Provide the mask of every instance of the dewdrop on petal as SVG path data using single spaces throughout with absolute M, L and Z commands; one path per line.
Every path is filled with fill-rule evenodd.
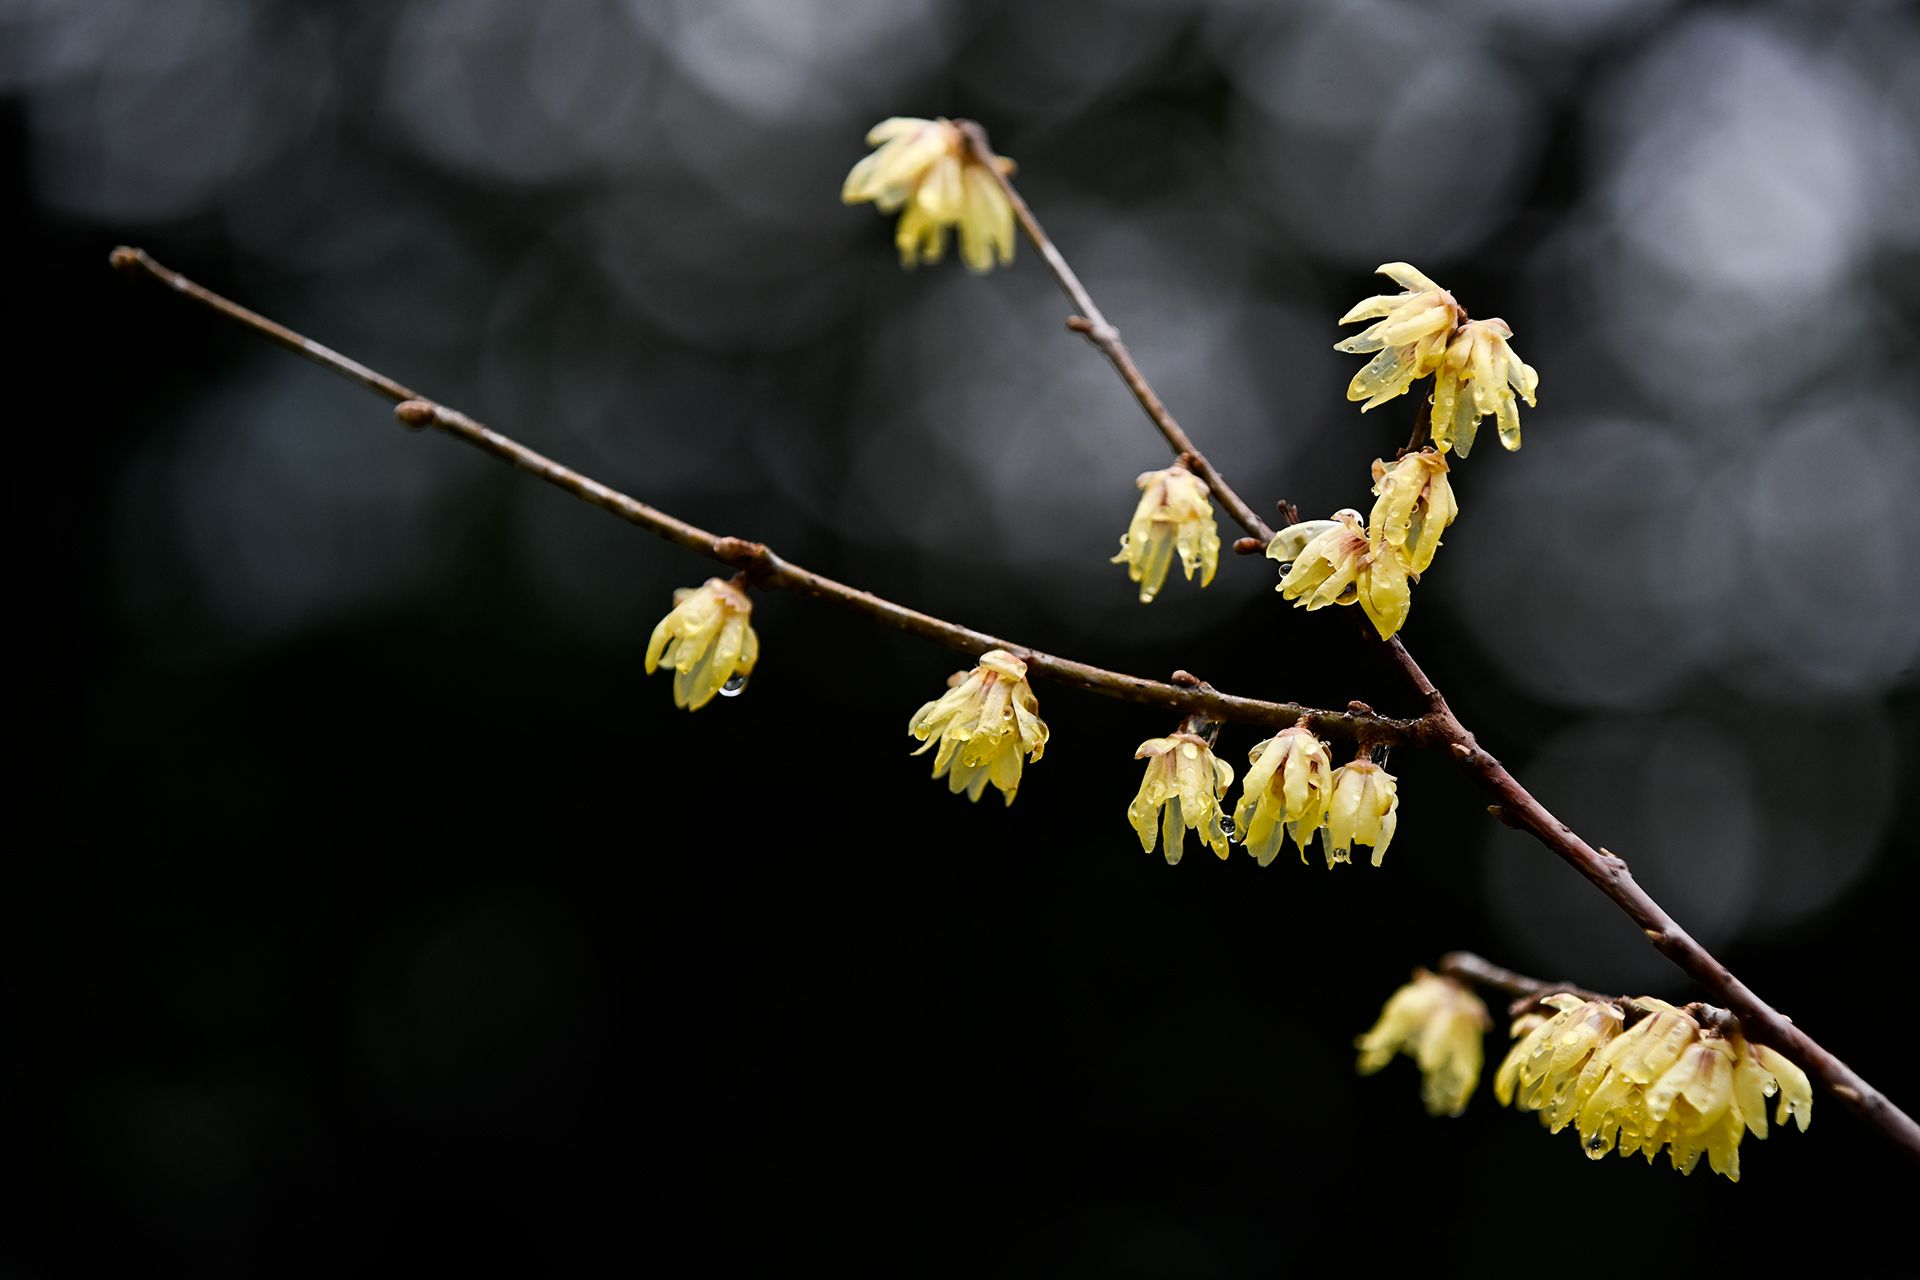
M 957 232 L 963 262 L 977 274 L 1011 262 L 1014 248 L 1014 217 L 1011 203 L 995 175 L 976 161 L 959 126 L 948 120 L 892 117 L 873 127 L 865 141 L 876 150 L 853 166 L 843 185 L 843 203 L 873 202 L 882 214 L 900 213 L 895 242 L 904 268 L 942 260 L 949 228 Z M 995 155 L 992 163 L 1002 173 L 1012 173 L 1013 161 Z
M 1006 804 L 1011 805 L 1020 781 L 1024 761 L 1038 761 L 1043 754 L 1049 731 L 1037 713 L 1037 700 L 1026 678 L 1026 664 L 1003 649 L 985 652 L 972 672 L 955 673 L 945 694 L 921 707 L 910 722 L 909 732 L 924 743 L 915 756 L 937 746 L 932 777 L 947 777 L 951 793 L 967 792 L 969 799 L 977 802 L 989 782 L 1002 792 Z
M 663 660 L 675 672 L 673 695 L 676 706 L 698 711 L 716 695 L 743 682 L 757 664 L 758 639 L 749 622 L 752 606 L 744 590 L 715 577 L 696 589 L 679 589 L 674 592 L 674 607 L 653 629 L 645 656 L 645 672 L 653 675 Z
M 1359 603 L 1383 639 L 1393 636 L 1404 623 L 1411 606 L 1408 566 L 1399 552 L 1384 545 L 1377 553 L 1370 547 L 1368 533 L 1357 511 L 1344 509 L 1330 522 L 1313 522 L 1321 531 L 1303 546 L 1297 546 L 1297 536 L 1283 529 L 1269 542 L 1266 557 L 1291 565 L 1276 588 L 1286 598 L 1311 611 L 1337 604 Z
M 1384 543 L 1401 554 L 1411 574 L 1420 574 L 1429 567 L 1440 543 L 1442 533 L 1457 517 L 1458 507 L 1448 480 L 1448 464 L 1442 455 L 1428 448 L 1389 464 L 1377 459 L 1373 465 L 1375 503 L 1366 523 L 1370 532 L 1369 550 L 1377 555 Z
M 1480 417 L 1494 415 L 1501 443 L 1509 452 L 1521 448 L 1521 433 L 1515 395 L 1535 407 L 1538 373 L 1519 358 L 1508 343 L 1513 331 L 1498 318 L 1464 323 L 1453 337 L 1436 372 L 1430 427 L 1433 440 L 1442 453 L 1450 449 L 1464 459 L 1474 443 Z
M 1407 290 L 1399 295 L 1379 295 L 1360 302 L 1340 319 L 1341 325 L 1374 318 L 1375 324 L 1335 345 L 1336 350 L 1350 354 L 1378 353 L 1352 380 L 1346 394 L 1350 401 L 1364 401 L 1362 413 L 1407 392 L 1414 381 L 1436 371 L 1456 327 L 1467 318 L 1465 312 L 1448 292 L 1407 263 L 1387 263 L 1376 269 Z
M 1200 571 L 1202 588 L 1208 586 L 1216 573 L 1220 548 L 1220 540 L 1207 485 L 1180 465 L 1139 475 L 1137 483 L 1142 492 L 1128 530 L 1120 539 L 1120 550 L 1110 563 L 1127 563 L 1129 578 L 1139 585 L 1139 602 L 1150 603 L 1161 590 L 1176 553 L 1189 581 Z
M 1128 810 L 1128 818 L 1139 837 L 1144 851 L 1153 852 L 1157 836 L 1168 865 L 1180 862 L 1186 832 L 1191 829 L 1223 860 L 1229 856 L 1229 839 L 1222 819 L 1221 802 L 1234 777 L 1232 767 L 1217 759 L 1205 739 L 1179 731 L 1170 737 L 1146 740 L 1137 750 L 1135 758 L 1148 761 L 1142 783 Z
M 1778 1095 L 1775 1123 L 1785 1126 L 1790 1117 L 1803 1132 L 1809 1127 L 1813 1093 L 1809 1079 L 1799 1067 L 1768 1046 L 1752 1044 L 1737 1033 L 1730 1038 L 1735 1057 L 1734 1088 L 1744 1122 L 1756 1138 L 1766 1139 L 1768 1131 L 1766 1100 Z
M 1356 843 L 1372 846 L 1372 865 L 1380 866 L 1397 827 L 1398 802 L 1395 777 L 1368 760 L 1356 760 L 1334 771 L 1325 826 L 1326 855 L 1329 867 L 1351 861 L 1351 849 Z
M 1233 820 L 1247 850 L 1265 868 L 1279 852 L 1284 836 L 1291 835 L 1304 862 L 1307 846 L 1323 823 L 1331 793 L 1332 765 L 1326 745 L 1304 726 L 1294 726 L 1254 747 Z
M 1462 1115 L 1478 1082 L 1483 1064 L 1483 1035 L 1493 1025 L 1484 1004 L 1467 986 L 1449 978 L 1418 969 L 1410 983 L 1399 988 L 1387 1001 L 1376 1024 L 1355 1042 L 1360 1052 L 1357 1068 L 1361 1075 L 1371 1075 L 1385 1066 L 1397 1052 L 1414 1058 L 1423 1076 L 1422 1096 L 1428 1113 L 1437 1116 Z

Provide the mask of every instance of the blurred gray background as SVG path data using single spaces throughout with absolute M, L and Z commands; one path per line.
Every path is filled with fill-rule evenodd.
M 1104 362 L 1059 327 L 1067 309 L 1024 242 L 1011 270 L 897 269 L 888 222 L 836 199 L 868 125 L 889 114 L 974 116 L 1021 166 L 1018 183 L 1177 415 L 1252 502 L 1366 508 L 1369 462 L 1406 438 L 1411 402 L 1357 414 L 1334 320 L 1396 259 L 1436 276 L 1478 317 L 1503 315 L 1542 382 L 1519 455 L 1485 444 L 1453 473 L 1462 509 L 1405 634 L 1465 719 L 1572 826 L 1619 853 L 1684 924 L 1911 1107 L 1911 1063 L 1848 1018 L 1901 974 L 1920 622 L 1910 550 L 1920 543 L 1920 18 L 1909 4 L 1483 3 L 851 0 L 0 1 L 9 223 L 26 258 L 29 391 L 9 493 L 16 565 L 45 654 L 14 699 L 31 936 L 60 939 L 12 978 L 15 1034 L 16 1083 L 59 1078 L 64 1102 L 27 1123 L 27 1168 L 55 1242 L 0 1250 L 25 1275 L 165 1248 L 262 1267 L 292 1238 L 388 1240 L 483 1205 L 545 1203 L 531 1183 L 471 1173 L 474 1116 L 572 1094 L 572 1120 L 506 1136 L 618 1201 L 701 1150 L 780 1166 L 819 1120 L 740 1120 L 736 1097 L 793 1077 L 858 1114 L 828 1127 L 850 1162 L 900 1124 L 1001 1134 L 982 1170 L 1115 1145 L 1150 1152 L 1170 1188 L 1372 1166 L 1236 1092 L 1114 1136 L 1166 1061 L 1246 1085 L 1290 1062 L 1333 1098 L 1323 1125 L 1372 1124 L 1409 1144 L 1405 1196 L 1435 1195 L 1429 1161 L 1657 1206 L 1759 1204 L 1655 1170 L 1586 1167 L 1572 1146 L 1478 1100 L 1473 1139 L 1420 1116 L 1408 1072 L 1352 1084 L 1344 1046 L 1409 967 L 1452 945 L 1608 989 L 1690 994 L 1625 919 L 1554 858 L 1493 822 L 1439 762 L 1401 757 L 1402 830 L 1383 872 L 1145 860 L 1122 824 L 1134 742 L 1173 726 L 1042 686 L 1055 744 L 1008 815 L 949 801 L 900 731 L 955 661 L 781 598 L 763 601 L 754 695 L 687 718 L 636 668 L 652 622 L 709 568 L 474 454 L 400 433 L 365 394 L 105 272 L 122 239 L 640 498 L 907 602 L 1042 647 L 1156 676 L 1184 666 L 1240 692 L 1391 708 L 1398 691 L 1330 622 L 1285 609 L 1264 561 L 1231 561 L 1205 594 L 1177 581 L 1144 610 L 1109 554 L 1162 447 Z M 927 1206 L 901 1230 L 979 1247 L 982 1265 L 1235 1272 L 1268 1256 L 1262 1203 L 1189 1213 L 1180 1190 L 1106 1195 L 1097 1170 L 955 1223 Z M 875 1114 L 830 1060 L 903 1051 L 895 1018 L 1035 1056 L 1045 1089 L 1015 1071 L 969 1103 L 971 1068 Z M 1819 1151 L 1911 1176 L 1825 1098 L 1815 1132 L 1746 1146 L 1750 1182 L 1813 1176 Z M 703 1118 L 668 1137 L 627 1087 L 686 1037 L 727 1045 L 731 1086 L 675 1078 L 666 1110 Z M 843 1234 L 802 1203 L 749 1257 L 784 1264 Z M 666 1202 L 681 1222 L 731 1201 L 725 1171 L 709 1169 Z M 700 966 L 718 928 L 743 970 L 796 965 L 792 990 Z M 843 844 L 826 872 L 776 838 L 796 822 Z M 880 1166 L 928 1182 L 975 1167 L 917 1149 Z M 661 1010 L 650 955 L 700 970 Z M 713 1000 L 745 1011 L 712 1036 L 678 1017 Z M 473 1057 L 571 1046 L 495 1079 Z M 423 1211 L 408 1196 L 421 1168 L 463 1187 Z M 1308 1006 L 1267 1060 L 1232 1060 Z M 293 970 L 325 999 L 283 1009 Z M 877 962 L 947 973 L 935 992 Z

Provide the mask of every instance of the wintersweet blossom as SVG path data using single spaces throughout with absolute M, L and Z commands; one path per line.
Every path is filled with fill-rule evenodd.
M 1430 1115 L 1460 1116 L 1478 1083 L 1483 1064 L 1483 1034 L 1493 1025 L 1484 1004 L 1467 985 L 1418 968 L 1411 983 L 1401 986 L 1387 1001 L 1376 1024 L 1355 1042 L 1360 1054 L 1357 1065 L 1360 1074 L 1369 1076 L 1384 1067 L 1398 1052 L 1414 1058 L 1423 1076 L 1423 1100 Z
M 1217 759 L 1205 738 L 1179 731 L 1170 737 L 1150 739 L 1139 746 L 1135 758 L 1148 761 L 1142 783 L 1128 810 L 1128 818 L 1139 837 L 1144 851 L 1153 852 L 1157 837 L 1168 865 L 1180 862 L 1186 832 L 1193 829 L 1221 860 L 1229 856 L 1229 839 L 1222 819 L 1221 802 L 1234 777 L 1232 767 Z
M 1351 861 L 1351 847 L 1357 843 L 1372 846 L 1372 865 L 1380 866 L 1397 826 L 1398 799 L 1395 777 L 1376 764 L 1364 759 L 1354 761 L 1334 771 L 1326 821 L 1326 854 L 1329 866 Z
M 1284 835 L 1291 835 L 1304 863 L 1307 846 L 1324 821 L 1331 792 L 1332 768 L 1327 747 L 1308 729 L 1298 724 L 1253 747 L 1233 822 L 1247 849 L 1262 867 L 1269 865 L 1280 849 Z
M 1373 467 L 1375 503 L 1366 523 L 1370 532 L 1369 550 L 1378 555 L 1383 543 L 1401 554 L 1411 574 L 1420 574 L 1429 567 L 1440 544 L 1441 534 L 1457 517 L 1458 507 L 1448 480 L 1448 465 L 1443 455 L 1425 448 L 1390 464 L 1376 458 Z
M 749 676 L 758 659 L 758 638 L 749 624 L 752 606 L 744 590 L 715 577 L 696 589 L 683 588 L 674 591 L 674 607 L 653 629 L 645 655 L 645 672 L 653 674 L 663 660 L 674 670 L 673 695 L 676 705 L 691 710 L 699 710 L 720 692 Z
M 873 202 L 882 214 L 900 213 L 895 239 L 903 267 L 912 268 L 917 262 L 936 263 L 944 256 L 948 228 L 957 230 L 962 260 L 977 274 L 1011 262 L 1014 248 L 1014 216 L 1011 203 L 995 174 L 976 161 L 959 126 L 946 119 L 892 117 L 877 124 L 865 139 L 876 150 L 852 167 L 843 186 L 844 203 Z M 1014 171 L 1013 161 L 994 155 L 993 166 L 1005 175 Z
M 1451 294 L 1407 263 L 1394 262 L 1376 268 L 1406 291 L 1397 295 L 1378 295 L 1364 300 L 1340 318 L 1341 325 L 1372 318 L 1376 323 L 1335 345 L 1335 349 L 1348 354 L 1379 353 L 1352 378 L 1346 394 L 1350 401 L 1364 401 L 1362 413 L 1407 392 L 1414 381 L 1436 371 L 1454 330 L 1467 316 Z
M 1793 1118 L 1804 1131 L 1811 1118 L 1812 1088 L 1803 1071 L 1777 1052 L 1694 1016 L 1694 1011 L 1644 996 L 1625 1004 L 1637 1018 L 1629 1027 L 1621 1005 L 1556 993 L 1540 1002 L 1556 1010 L 1554 1016 L 1528 1015 L 1514 1022 L 1516 1041 L 1495 1077 L 1495 1094 L 1501 1103 L 1539 1112 L 1543 1124 L 1555 1133 L 1573 1123 L 1588 1157 L 1599 1159 L 1613 1151 L 1644 1154 L 1650 1162 L 1664 1148 L 1674 1169 L 1690 1174 L 1704 1155 L 1712 1169 L 1737 1182 L 1739 1175 L 1738 1147 L 1746 1133 L 1767 1137 L 1766 1100 L 1778 1094 L 1777 1124 Z
M 956 672 L 950 679 L 948 692 L 921 707 L 910 722 L 909 732 L 924 743 L 915 756 L 937 746 L 932 777 L 947 777 L 951 793 L 966 792 L 970 800 L 977 802 L 989 781 L 1003 793 L 1005 803 L 1011 805 L 1020 781 L 1024 761 L 1038 761 L 1043 754 L 1049 731 L 1037 713 L 1037 700 L 1026 678 L 1027 664 L 1003 649 L 985 652 L 972 672 Z
M 1202 588 L 1208 586 L 1216 573 L 1221 542 L 1206 484 L 1183 467 L 1177 465 L 1139 475 L 1137 483 L 1142 492 L 1127 533 L 1121 536 L 1119 553 L 1110 562 L 1128 564 L 1129 579 L 1139 584 L 1139 602 L 1150 603 L 1163 586 L 1176 552 L 1190 581 L 1199 570 Z
M 1502 445 L 1510 451 L 1520 449 L 1521 433 L 1515 395 L 1535 407 L 1538 373 L 1522 361 L 1508 344 L 1513 332 L 1503 320 L 1497 318 L 1464 323 L 1453 336 L 1436 370 L 1430 432 L 1438 448 L 1466 458 L 1475 440 L 1480 417 L 1494 415 Z
M 1311 612 L 1329 605 L 1359 603 L 1383 639 L 1393 636 L 1405 622 L 1411 603 L 1407 562 L 1396 550 L 1386 546 L 1376 552 L 1370 547 L 1368 533 L 1357 511 L 1345 508 L 1331 521 L 1311 522 L 1312 538 L 1301 545 L 1300 525 L 1281 530 L 1268 545 L 1266 556 L 1289 566 L 1275 590 Z

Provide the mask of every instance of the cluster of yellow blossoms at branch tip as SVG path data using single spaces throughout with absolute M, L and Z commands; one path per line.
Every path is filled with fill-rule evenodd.
M 1521 439 L 1515 395 L 1534 406 L 1538 374 L 1515 354 L 1508 342 L 1513 333 L 1503 320 L 1472 321 L 1450 293 L 1407 263 L 1395 262 L 1377 268 L 1406 291 L 1397 295 L 1378 295 L 1361 301 L 1340 319 L 1342 324 L 1371 319 L 1376 323 L 1335 345 L 1337 350 L 1352 354 L 1377 353 L 1350 382 L 1347 399 L 1363 402 L 1362 413 L 1407 392 L 1419 378 L 1435 375 L 1431 422 L 1432 437 L 1442 452 L 1452 449 L 1464 458 L 1470 452 L 1480 417 L 1495 416 L 1504 448 L 1518 450 Z
M 900 213 L 895 239 L 902 265 L 910 268 L 918 262 L 937 263 L 944 255 L 949 227 L 957 231 L 962 259 L 971 270 L 979 274 L 1012 261 L 1014 246 L 1014 217 L 1011 203 L 997 176 L 976 160 L 960 128 L 949 120 L 894 117 L 877 124 L 865 139 L 876 150 L 853 166 L 843 185 L 842 200 L 848 204 L 871 202 L 884 214 Z M 1014 162 L 996 155 L 991 162 L 1001 175 L 1014 172 Z
M 1690 1011 L 1646 996 L 1627 1003 L 1639 1020 L 1628 1026 L 1621 1006 L 1560 993 L 1541 1000 L 1556 1013 L 1523 1015 L 1511 1027 L 1516 1041 L 1495 1076 L 1495 1094 L 1501 1103 L 1535 1111 L 1552 1133 L 1573 1124 L 1588 1156 L 1597 1160 L 1616 1148 L 1623 1156 L 1642 1152 L 1650 1162 L 1664 1148 L 1674 1169 L 1690 1174 L 1704 1154 L 1713 1170 L 1737 1182 L 1739 1175 L 1738 1147 L 1746 1133 L 1767 1137 L 1766 1100 L 1778 1096 L 1775 1124 L 1793 1118 L 1804 1132 L 1810 1121 L 1812 1086 L 1803 1071 L 1774 1050 L 1697 1020 Z

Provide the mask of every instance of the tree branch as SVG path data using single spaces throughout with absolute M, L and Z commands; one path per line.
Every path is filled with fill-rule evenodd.
M 1589 880 L 1642 928 L 1651 943 L 1740 1019 L 1745 1036 L 1789 1055 L 1836 1097 L 1915 1158 L 1920 1158 L 1920 1125 L 1843 1062 L 1755 994 L 1660 907 L 1635 881 L 1625 861 L 1584 841 L 1537 800 L 1492 755 L 1481 748 L 1398 638 L 1376 642 L 1362 619 L 1362 632 L 1380 649 L 1428 710 L 1420 721 L 1436 723 L 1456 762 L 1495 803 L 1490 809 L 1503 823 L 1530 833 Z M 1008 178 L 993 162 L 984 130 L 974 121 L 959 121 L 976 160 L 996 178 L 1011 201 L 1019 224 L 1080 314 L 1068 326 L 1086 335 L 1107 357 L 1183 464 L 1207 482 L 1216 500 L 1263 546 L 1273 531 L 1231 487 L 1168 412 L 1132 360 L 1115 327 L 1108 322 Z
M 714 534 L 661 511 L 567 467 L 452 409 L 425 398 L 397 381 L 207 289 L 156 262 L 142 250 L 122 246 L 109 259 L 116 269 L 159 283 L 333 372 L 396 402 L 396 418 L 411 429 L 433 427 L 535 475 L 586 502 L 680 546 L 737 569 L 755 586 L 782 588 L 829 602 L 877 622 L 972 656 L 1002 648 L 1023 657 L 1032 675 L 1105 696 L 1210 719 L 1281 729 L 1303 721 L 1324 736 L 1399 745 L 1443 745 L 1438 722 L 1430 718 L 1399 720 L 1351 711 L 1341 712 L 1225 694 L 1182 671 L 1171 684 L 1153 681 L 1042 652 L 907 607 L 795 565 L 761 543 Z

